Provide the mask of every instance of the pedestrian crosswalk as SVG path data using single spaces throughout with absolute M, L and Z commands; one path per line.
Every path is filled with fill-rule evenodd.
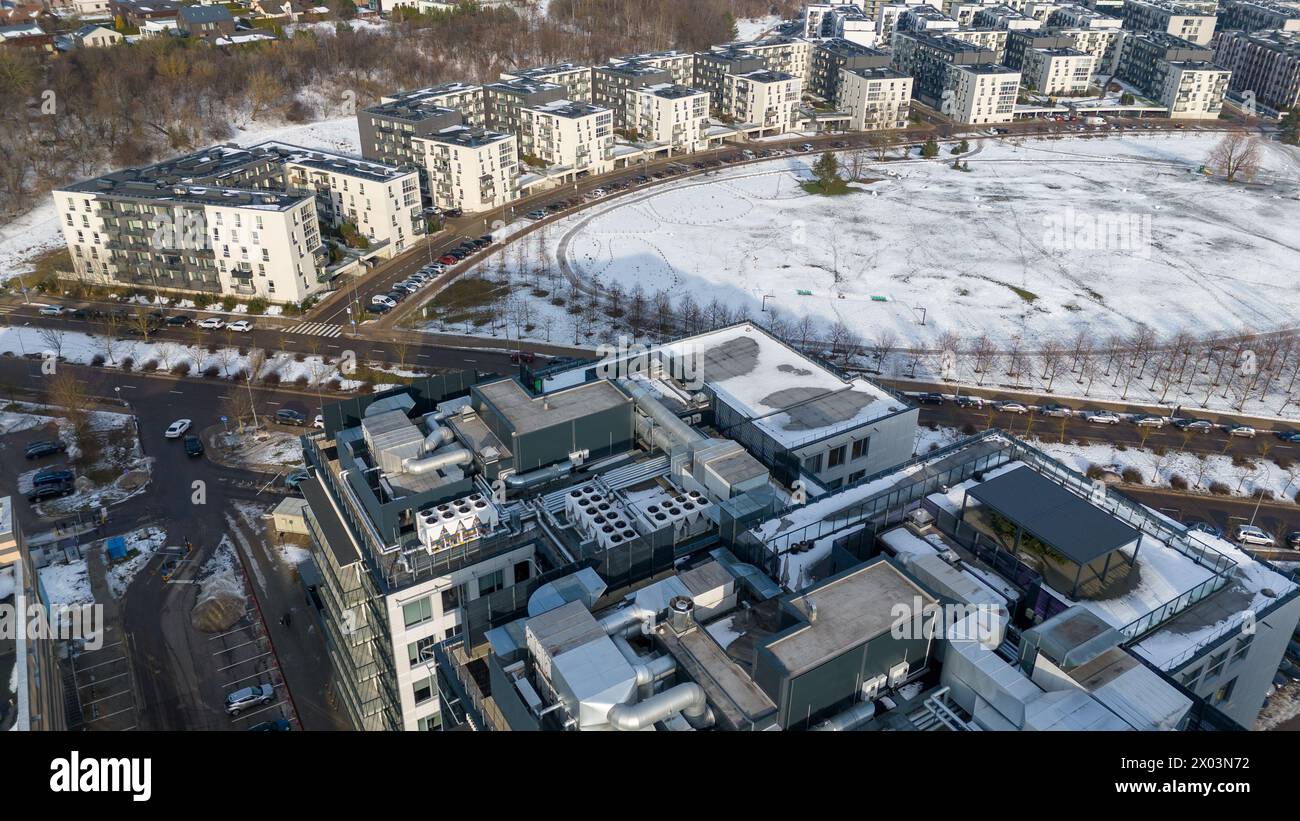
M 15 304 L 0 304 L 0 315 L 5 315 L 11 313 L 19 307 L 21 307 Z
M 333 338 L 341 337 L 342 332 L 342 326 L 328 323 L 303 323 L 285 329 L 286 333 L 310 335 Z

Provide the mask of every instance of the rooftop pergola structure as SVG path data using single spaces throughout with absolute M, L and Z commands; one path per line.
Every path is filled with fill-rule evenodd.
M 969 498 L 973 498 L 1014 525 L 1016 530 L 1012 553 L 1018 556 L 1023 536 L 1029 535 L 1077 566 L 1069 598 L 1077 598 L 1080 585 L 1095 578 L 1104 583 L 1116 552 L 1130 567 L 1135 566 L 1141 534 L 1130 526 L 1027 466 L 1022 466 L 969 488 L 963 497 L 959 521 L 964 522 Z M 1099 572 L 1092 564 L 1104 556 L 1104 562 Z M 1085 578 L 1082 572 L 1087 566 L 1093 575 Z M 1127 555 L 1123 549 L 1133 548 Z

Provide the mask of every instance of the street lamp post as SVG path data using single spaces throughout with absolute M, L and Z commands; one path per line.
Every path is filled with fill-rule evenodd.
M 250 407 L 253 418 L 253 427 L 255 431 L 258 426 L 258 421 L 255 406 L 255 399 L 251 389 L 251 384 L 253 376 L 251 369 L 248 372 L 246 385 L 250 398 Z

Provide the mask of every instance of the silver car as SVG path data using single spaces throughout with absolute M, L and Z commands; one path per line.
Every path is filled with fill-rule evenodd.
M 227 713 L 232 716 L 236 716 L 243 711 L 267 703 L 275 697 L 274 688 L 271 684 L 259 684 L 235 691 L 227 695 L 224 706 Z

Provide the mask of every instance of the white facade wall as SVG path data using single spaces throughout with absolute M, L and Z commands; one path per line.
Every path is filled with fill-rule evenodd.
M 636 130 L 642 139 L 670 146 L 673 153 L 690 153 L 705 149 L 707 145 L 704 131 L 707 127 L 709 112 L 709 93 L 702 91 L 697 91 L 689 96 L 667 97 L 656 94 L 652 87 L 629 91 L 630 109 L 629 125 Z
M 436 206 L 446 209 L 459 208 L 468 213 L 489 210 L 517 199 L 518 156 L 517 139 L 514 135 L 495 134 L 493 139 L 478 145 L 469 145 L 432 138 L 413 138 L 417 155 L 423 158 L 430 183 L 430 194 Z
M 904 75 L 884 77 L 865 77 L 852 70 L 842 69 L 836 107 L 851 115 L 850 130 L 859 131 L 903 128 L 907 125 L 914 78 Z

